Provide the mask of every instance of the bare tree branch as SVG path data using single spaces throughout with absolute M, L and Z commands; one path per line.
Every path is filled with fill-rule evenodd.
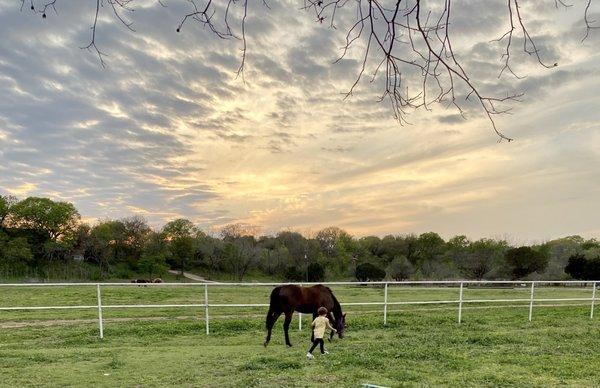
M 484 93 L 455 54 L 450 33 L 453 10 L 452 0 L 429 1 L 425 10 L 424 0 L 303 0 L 302 9 L 314 15 L 316 23 L 327 23 L 332 30 L 337 28 L 337 16 L 340 9 L 355 7 L 355 17 L 347 27 L 344 46 L 336 63 L 347 57 L 355 46 L 360 52 L 360 68 L 345 97 L 351 97 L 365 74 L 370 74 L 370 83 L 382 78 L 384 86 L 379 99 L 389 101 L 393 114 L 400 123 L 406 123 L 406 111 L 422 108 L 429 111 L 432 104 L 445 104 L 454 106 L 460 115 L 466 117 L 457 91 L 466 89 L 465 100 L 475 100 L 500 140 L 513 140 L 502 133 L 493 119 L 497 115 L 510 113 L 510 108 L 503 107 L 505 103 L 519 101 L 522 93 L 505 93 L 501 96 L 489 96 Z M 188 0 L 191 10 L 183 16 L 175 31 L 180 32 L 187 23 L 196 22 L 219 38 L 240 40 L 242 45 L 240 65 L 235 75 L 243 78 L 248 46 L 246 28 L 250 0 Z M 500 57 L 502 67 L 498 75 L 509 74 L 518 79 L 524 78 L 515 73 L 511 64 L 516 36 L 524 43 L 520 51 L 533 57 L 541 67 L 551 69 L 559 64 L 545 61 L 535 40 L 528 30 L 525 16 L 520 7 L 521 0 L 506 0 L 508 30 L 494 41 L 504 44 L 504 49 Z M 89 44 L 83 48 L 96 53 L 102 66 L 107 66 L 104 59 L 107 55 L 98 48 L 96 41 L 99 16 L 106 7 L 115 19 L 129 30 L 134 31 L 132 24 L 123 14 L 133 11 L 132 5 L 135 0 L 96 0 L 91 29 L 92 35 Z M 36 5 L 36 0 L 28 0 L 31 9 L 46 18 L 46 11 L 51 8 L 57 13 L 57 0 L 45 0 Z M 590 16 L 591 0 L 586 0 L 583 20 L 586 28 L 584 40 L 588 37 L 591 31 L 600 28 Z M 563 0 L 553 0 L 556 8 L 569 8 L 573 5 Z M 261 0 L 265 8 L 270 9 L 266 0 Z M 162 7 L 167 6 L 162 0 L 157 0 Z M 414 82 L 415 74 L 420 78 L 420 82 Z M 20 0 L 22 10 L 26 0 Z

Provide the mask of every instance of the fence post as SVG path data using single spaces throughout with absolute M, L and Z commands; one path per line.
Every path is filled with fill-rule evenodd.
M 298 312 L 298 330 L 301 331 L 302 329 L 302 313 L 300 312 Z M 304 285 L 300 284 L 301 287 Z
M 387 325 L 387 310 L 388 292 L 388 284 L 386 281 L 384 289 L 384 325 Z
M 458 319 L 458 323 L 460 324 L 462 320 L 462 314 L 463 296 L 463 282 L 460 283 L 459 302 Z
M 205 323 L 206 333 L 208 336 L 209 332 L 209 314 L 208 295 L 208 284 L 205 283 L 204 297 L 205 313 Z
M 531 289 L 530 303 L 529 310 L 529 322 L 533 321 L 532 320 L 533 305 L 534 301 L 534 296 L 535 282 L 533 281 L 532 280 Z
M 98 313 L 99 327 L 100 339 L 103 339 L 104 335 L 103 330 L 103 320 L 102 311 L 101 292 L 100 285 L 98 282 L 97 287 L 97 295 Z
M 596 289 L 597 283 L 595 282 L 593 282 L 593 288 L 591 305 L 590 318 L 592 319 L 594 315 L 595 297 L 596 293 Z

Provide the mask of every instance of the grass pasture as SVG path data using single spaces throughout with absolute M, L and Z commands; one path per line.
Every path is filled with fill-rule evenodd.
M 464 303 L 463 324 L 457 325 L 457 304 L 398 305 L 388 306 L 388 326 L 383 326 L 382 306 L 346 306 L 348 329 L 346 338 L 326 345 L 331 354 L 311 361 L 305 359 L 309 336 L 307 316 L 302 331 L 298 331 L 298 316 L 294 317 L 291 333 L 292 348 L 284 348 L 281 320 L 276 325 L 270 347 L 262 347 L 265 308 L 210 307 L 210 335 L 204 334 L 204 308 L 104 309 L 104 341 L 98 338 L 97 309 L 73 310 L 0 311 L 0 386 L 165 386 L 174 385 L 220 387 L 227 386 L 359 386 L 366 382 L 386 386 L 598 386 L 600 379 L 600 324 L 597 318 L 590 319 L 590 301 L 557 302 L 553 301 L 536 302 L 531 323 L 527 321 L 529 302 Z M 96 289 L 92 286 L 70 287 L 0 287 L 0 306 L 96 305 Z M 164 285 L 157 287 L 103 286 L 103 304 L 155 304 L 204 303 L 204 287 Z M 214 304 L 237 303 L 267 303 L 271 287 L 239 287 L 209 286 L 209 301 Z M 388 302 L 458 300 L 458 288 L 389 287 Z M 464 288 L 465 300 L 498 299 L 529 299 L 528 287 L 510 288 Z M 377 287 L 332 286 L 340 302 L 383 302 L 383 288 Z M 544 287 L 536 290 L 536 299 L 591 298 L 591 287 Z

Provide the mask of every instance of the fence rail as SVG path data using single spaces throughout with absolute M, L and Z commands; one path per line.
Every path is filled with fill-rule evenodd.
M 383 306 L 383 324 L 387 325 L 388 306 L 405 305 L 457 304 L 457 323 L 462 323 L 463 304 L 479 303 L 529 302 L 529 311 L 528 320 L 532 322 L 534 302 L 551 302 L 570 301 L 591 302 L 590 309 L 590 318 L 594 318 L 594 311 L 596 298 L 596 288 L 600 285 L 600 281 L 549 281 L 401 281 L 360 282 L 284 283 L 282 284 L 311 285 L 319 284 L 328 285 L 369 286 L 382 286 L 384 292 L 383 301 L 367 302 L 344 302 L 344 306 Z M 138 308 L 204 308 L 206 335 L 210 334 L 210 328 L 209 307 L 268 307 L 270 304 L 256 303 L 209 303 L 209 287 L 224 287 L 250 286 L 260 287 L 281 285 L 282 283 L 235 283 L 230 282 L 192 283 L 111 283 L 0 283 L 0 288 L 13 287 L 95 287 L 97 304 L 93 305 L 37 306 L 6 306 L 0 307 L 0 311 L 31 310 L 49 310 L 98 309 L 99 338 L 104 338 L 104 328 L 103 309 Z M 102 304 L 102 287 L 108 286 L 137 287 L 141 286 L 160 287 L 171 286 L 204 287 L 204 303 L 164 304 Z M 450 300 L 404 301 L 388 301 L 388 290 L 390 285 L 407 286 L 423 285 L 436 286 L 451 286 L 447 289 L 458 288 L 458 298 Z M 464 299 L 465 286 L 472 285 L 494 285 L 503 284 L 518 285 L 530 288 L 530 298 L 499 299 Z M 592 285 L 592 295 L 588 298 L 535 298 L 536 285 L 579 285 Z M 300 313 L 299 330 L 302 330 L 302 317 Z

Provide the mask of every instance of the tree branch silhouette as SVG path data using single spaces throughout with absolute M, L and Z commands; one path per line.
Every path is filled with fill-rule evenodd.
M 501 95 L 490 96 L 483 92 L 455 54 L 450 33 L 452 15 L 454 11 L 452 0 L 438 0 L 426 2 L 422 0 L 303 0 L 301 9 L 313 15 L 317 23 L 327 23 L 330 28 L 337 29 L 337 18 L 341 9 L 355 7 L 355 16 L 346 29 L 345 43 L 341 50 L 341 54 L 334 64 L 345 58 L 352 49 L 362 50 L 360 70 L 345 96 L 350 98 L 366 73 L 370 75 L 370 83 L 383 77 L 383 88 L 379 101 L 389 101 L 394 117 L 402 124 L 406 122 L 407 111 L 421 108 L 429 111 L 432 104 L 446 104 L 455 107 L 460 115 L 465 117 L 464 100 L 474 100 L 480 108 L 499 140 L 512 140 L 497 127 L 494 116 L 511 113 L 507 103 L 520 101 L 521 93 L 505 93 Z M 251 0 L 189 0 L 190 11 L 184 15 L 175 30 L 180 33 L 188 23 L 196 22 L 221 39 L 235 39 L 241 42 L 241 59 L 236 75 L 243 78 L 248 46 L 246 36 L 246 23 Z M 550 69 L 559 65 L 543 58 L 535 39 L 530 33 L 520 5 L 521 0 L 506 0 L 508 30 L 493 42 L 503 43 L 504 49 L 500 58 L 502 65 L 498 78 L 507 73 L 518 79 L 524 78 L 516 74 L 512 67 L 512 54 L 518 50 L 534 58 L 540 66 Z M 102 66 L 106 66 L 105 58 L 107 54 L 100 50 L 96 42 L 99 16 L 105 12 L 110 13 L 114 20 L 133 32 L 132 22 L 123 15 L 133 11 L 134 0 L 96 0 L 91 27 L 91 38 L 88 45 L 81 48 L 95 52 Z M 31 9 L 46 19 L 49 8 L 57 13 L 58 0 L 28 0 Z M 593 0 L 586 0 L 583 18 L 585 33 L 583 40 L 587 39 L 592 30 L 600 28 L 589 15 Z M 556 7 L 569 8 L 573 6 L 563 0 L 553 0 Z M 518 37 L 523 43 L 519 50 L 513 46 Z M 268 10 L 269 6 L 266 0 L 262 0 L 262 7 Z M 162 7 L 168 6 L 162 0 L 157 0 Z M 27 0 L 20 0 L 22 10 Z M 459 90 L 466 90 L 466 95 L 460 95 Z M 232 16 L 235 8 L 237 15 Z M 419 82 L 414 82 L 415 75 Z

